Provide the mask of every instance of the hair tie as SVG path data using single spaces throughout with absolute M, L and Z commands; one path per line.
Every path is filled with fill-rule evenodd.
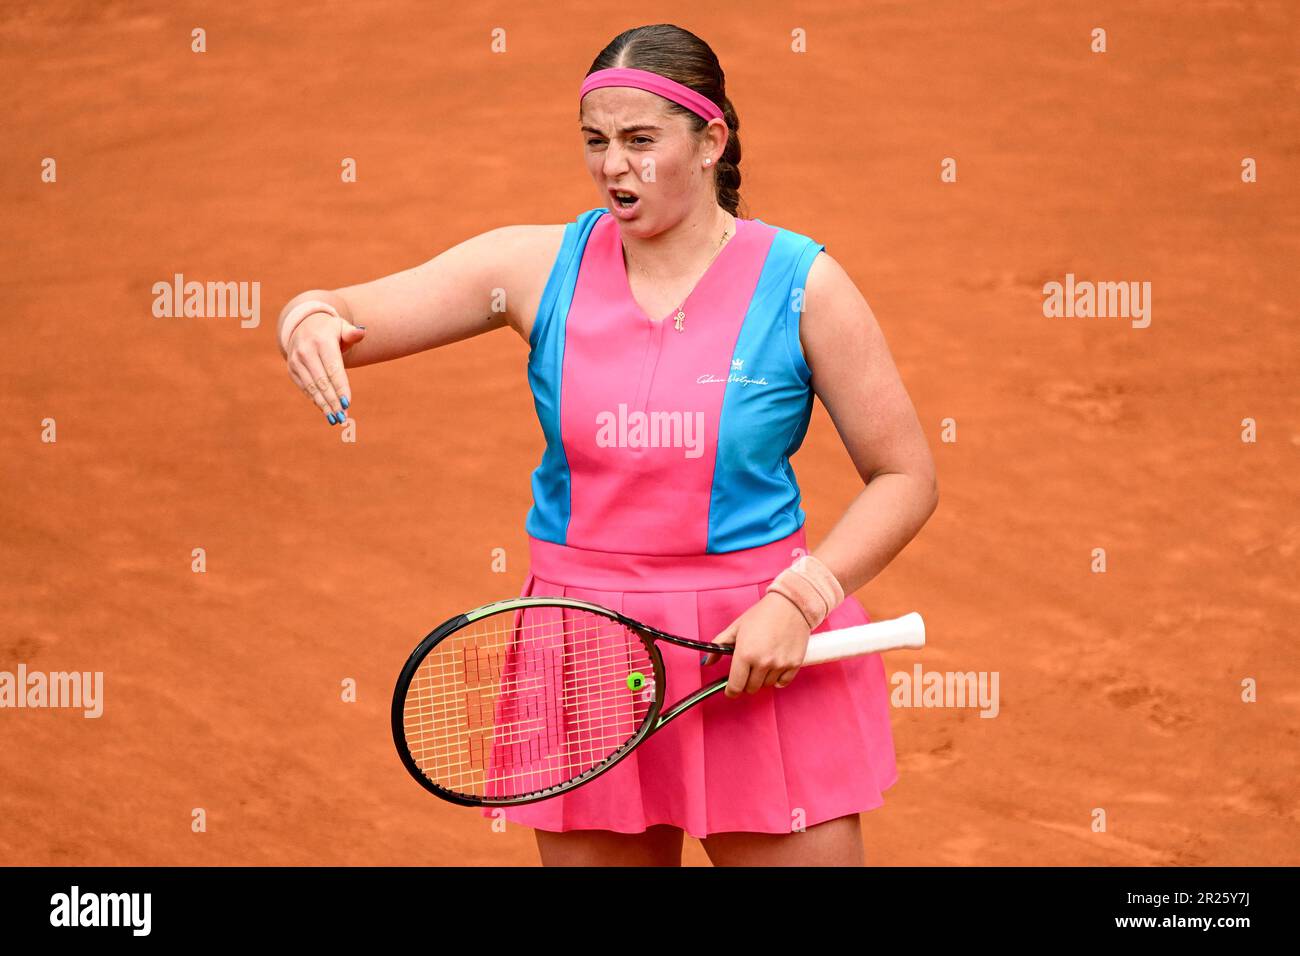
M 280 330 L 279 337 L 282 351 L 287 357 L 289 344 L 298 325 L 310 315 L 317 313 L 326 313 L 338 318 L 342 318 L 335 307 L 328 303 L 318 300 L 309 300 L 298 304 L 288 313 Z

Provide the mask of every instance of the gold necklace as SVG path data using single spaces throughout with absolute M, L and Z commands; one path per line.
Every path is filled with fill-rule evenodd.
M 707 273 L 709 268 L 720 253 L 724 244 L 729 238 L 727 233 L 728 227 L 724 227 L 724 232 L 717 248 L 700 275 L 682 300 L 675 312 L 674 319 L 674 329 L 679 332 L 684 331 L 684 321 L 686 316 L 683 305 L 698 284 Z

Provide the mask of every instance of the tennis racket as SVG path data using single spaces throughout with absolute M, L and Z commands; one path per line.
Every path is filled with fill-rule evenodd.
M 421 785 L 443 799 L 466 806 L 499 806 L 532 803 L 588 783 L 617 764 L 655 732 L 693 706 L 727 687 L 725 677 L 665 707 L 666 677 L 658 642 L 722 654 L 733 653 L 732 647 L 671 635 L 601 606 L 572 598 L 536 597 L 497 601 L 451 618 L 427 635 L 411 654 L 398 677 L 390 716 L 395 745 L 406 768 Z M 903 617 L 810 635 L 804 665 L 813 664 L 898 648 L 922 648 L 925 624 L 915 611 Z

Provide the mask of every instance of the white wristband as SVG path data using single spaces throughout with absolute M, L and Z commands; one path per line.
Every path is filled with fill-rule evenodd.
M 337 310 L 331 304 L 318 300 L 310 300 L 297 304 L 289 313 L 280 329 L 280 341 L 282 352 L 287 355 L 289 343 L 296 328 L 307 316 L 320 312 L 327 313 L 337 318 L 342 318 Z

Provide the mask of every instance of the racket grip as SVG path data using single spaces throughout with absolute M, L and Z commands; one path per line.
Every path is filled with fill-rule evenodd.
M 833 661 L 887 650 L 923 647 L 925 642 L 925 626 L 921 615 L 915 611 L 897 618 L 810 635 L 804 661 L 805 665 Z

